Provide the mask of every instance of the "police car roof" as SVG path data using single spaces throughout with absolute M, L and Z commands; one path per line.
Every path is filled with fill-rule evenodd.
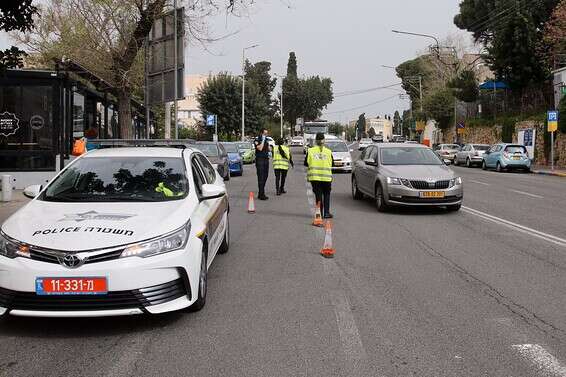
M 182 157 L 183 149 L 167 147 L 125 147 L 123 148 L 106 148 L 93 150 L 87 153 L 83 158 L 122 157 L 157 157 L 178 158 Z M 191 148 L 186 148 L 187 151 L 195 151 Z

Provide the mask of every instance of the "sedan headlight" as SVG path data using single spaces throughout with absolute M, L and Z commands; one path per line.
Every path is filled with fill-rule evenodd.
M 390 185 L 403 185 L 409 187 L 410 187 L 410 183 L 409 180 L 401 178 L 387 177 L 387 183 Z
M 188 240 L 191 228 L 191 224 L 189 220 L 182 228 L 168 234 L 146 241 L 130 245 L 121 253 L 121 258 L 132 257 L 139 257 L 144 258 L 162 254 L 184 248 Z
M 456 177 L 458 178 L 451 179 L 450 182 L 450 187 L 453 187 L 462 185 L 463 182 L 461 177 Z
M 30 250 L 29 245 L 20 242 L 7 236 L 7 235 L 0 231 L 0 255 L 13 259 L 19 257 L 30 258 Z

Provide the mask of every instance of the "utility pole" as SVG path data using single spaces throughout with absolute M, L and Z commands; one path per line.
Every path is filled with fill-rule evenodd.
M 242 53 L 242 106 L 241 135 L 241 141 L 245 141 L 245 51 L 259 46 L 260 45 L 257 44 L 243 48 Z
M 174 67 L 175 71 L 174 76 L 174 127 L 175 127 L 174 134 L 176 141 L 178 138 L 178 99 L 177 101 L 178 95 L 178 30 L 177 7 L 177 0 L 173 0 L 174 16 L 174 50 L 175 48 L 174 57 L 175 61 L 174 62 Z

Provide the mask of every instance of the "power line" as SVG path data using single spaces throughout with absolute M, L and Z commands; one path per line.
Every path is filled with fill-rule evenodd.
M 329 115 L 342 113 L 361 109 L 374 105 L 388 101 L 399 96 L 397 93 L 396 95 L 388 97 L 384 99 L 367 104 L 364 105 L 338 111 L 328 112 L 323 113 L 323 115 Z
M 348 96 L 362 94 L 369 93 L 375 91 L 386 89 L 389 89 L 402 84 L 402 82 L 398 83 L 379 87 L 377 87 L 367 89 L 339 92 L 334 95 L 335 98 Z

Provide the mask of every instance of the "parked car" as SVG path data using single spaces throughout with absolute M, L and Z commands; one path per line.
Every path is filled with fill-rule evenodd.
M 372 137 L 372 142 L 377 143 L 383 143 L 384 141 L 383 135 L 376 135 Z
M 98 317 L 128 315 L 157 314 L 188 308 L 199 310 L 205 306 L 207 290 L 207 273 L 217 254 L 229 252 L 229 234 L 228 200 L 224 183 L 207 158 L 195 148 L 140 147 L 136 148 L 111 148 L 94 150 L 74 160 L 46 186 L 36 185 L 26 188 L 23 193 L 32 200 L 4 222 L 0 229 L 0 315 L 40 317 Z
M 237 143 L 222 143 L 222 145 L 227 152 L 229 165 L 230 175 L 234 175 L 243 176 L 243 162 L 239 152 L 238 145 Z
M 464 164 L 470 168 L 475 165 L 480 166 L 482 165 L 483 157 L 485 152 L 490 149 L 491 145 L 481 144 L 466 144 L 456 155 L 454 161 L 454 165 Z
M 451 161 L 449 162 L 454 162 L 455 157 L 456 155 L 460 150 L 460 146 L 456 144 L 440 144 L 435 147 L 434 151 L 441 159 Z
M 458 176 L 429 148 L 423 145 L 386 143 L 371 145 L 363 152 L 359 160 L 354 163 L 351 186 L 353 199 L 358 200 L 366 196 L 373 199 L 379 212 L 387 211 L 391 206 L 442 206 L 451 211 L 457 211 L 461 208 L 464 192 L 462 178 Z
M 341 140 L 330 140 L 325 144 L 332 152 L 334 162 L 333 171 L 350 172 L 352 171 L 352 163 L 351 150 L 345 142 Z
M 226 151 L 221 143 L 215 142 L 203 141 L 199 141 L 194 143 L 195 148 L 199 149 L 210 161 L 216 168 L 221 177 L 227 182 L 230 178 L 229 159 Z
M 359 142 L 358 146 L 358 150 L 360 150 L 360 151 L 365 149 L 369 146 L 373 144 L 372 140 L 369 138 L 362 138 Z
M 528 154 L 526 147 L 522 145 L 501 143 L 492 146 L 483 156 L 482 167 L 485 170 L 490 169 L 494 169 L 499 172 L 506 170 L 519 170 L 530 171 L 532 162 Z
M 303 147 L 304 145 L 304 141 L 302 136 L 296 136 L 292 138 L 289 144 L 291 148 L 292 147 L 298 146 Z
M 237 142 L 236 145 L 237 143 L 238 150 L 244 164 L 251 164 L 255 162 L 255 149 L 253 143 L 249 142 Z

